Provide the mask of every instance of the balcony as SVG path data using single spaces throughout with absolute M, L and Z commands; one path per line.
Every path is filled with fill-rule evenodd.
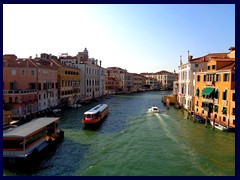
M 222 100 L 222 104 L 223 106 L 227 106 L 228 102 L 227 100 Z
M 208 85 L 214 85 L 216 83 L 213 81 L 206 81 L 205 84 Z
M 213 103 L 214 102 L 213 99 L 210 99 L 204 98 L 203 97 L 202 102 L 207 103 Z
M 33 93 L 37 93 L 37 89 L 28 89 L 26 90 L 3 90 L 3 94 L 24 94 Z

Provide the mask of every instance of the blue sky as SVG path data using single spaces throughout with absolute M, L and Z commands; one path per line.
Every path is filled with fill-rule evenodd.
M 216 4 L 196 5 L 178 4 L 174 5 L 170 4 L 147 4 L 105 5 L 101 4 L 95 5 L 87 4 L 89 5 L 59 5 L 55 4 L 37 5 L 29 5 L 19 4 L 17 5 L 3 4 L 3 54 L 15 54 L 21 58 L 38 55 L 43 52 L 58 55 L 62 53 L 68 53 L 73 56 L 86 47 L 89 52 L 89 56 L 103 61 L 101 66 L 106 67 L 116 66 L 135 73 L 148 72 L 156 72 L 162 70 L 174 71 L 178 69 L 180 54 L 183 58 L 183 62 L 187 62 L 187 50 L 194 57 L 199 57 L 209 53 L 228 52 L 228 48 L 235 45 L 235 5 L 227 4 Z

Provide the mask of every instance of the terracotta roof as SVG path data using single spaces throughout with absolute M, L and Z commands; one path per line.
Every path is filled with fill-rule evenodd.
M 218 69 L 219 70 L 228 70 L 235 69 L 235 62 L 234 62 L 230 64 L 229 64 Z
M 192 59 L 188 62 L 192 63 L 207 62 L 211 60 L 216 58 L 220 58 L 225 59 L 223 58 L 227 59 L 228 58 L 227 54 L 229 53 L 210 53 L 204 56 Z
M 8 67 L 35 67 L 37 66 L 28 59 L 19 59 L 13 60 L 11 59 L 3 62 L 3 66 Z

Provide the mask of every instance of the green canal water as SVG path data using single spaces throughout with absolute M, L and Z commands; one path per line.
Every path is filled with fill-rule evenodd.
M 235 133 L 227 133 L 212 129 L 210 125 L 206 128 L 204 124 L 194 123 L 189 119 L 187 119 L 187 113 L 172 107 L 168 109 L 161 103 L 161 97 L 171 92 L 160 91 L 162 92 L 149 92 L 114 96 L 110 99 L 89 104 L 77 109 L 67 109 L 61 113 L 60 126 L 65 132 L 65 138 L 63 143 L 58 147 L 56 151 L 43 161 L 40 167 L 37 171 L 29 173 L 19 172 L 14 172 L 4 169 L 4 176 L 15 175 L 52 176 L 90 176 L 94 175 L 99 176 L 216 176 L 235 175 Z M 107 103 L 111 111 L 97 130 L 86 129 L 81 122 L 84 112 L 100 103 Z M 157 105 L 161 109 L 161 114 L 153 114 L 146 111 L 153 105 Z

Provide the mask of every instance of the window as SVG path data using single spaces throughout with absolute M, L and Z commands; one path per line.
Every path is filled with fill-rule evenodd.
M 222 114 L 227 114 L 227 108 L 225 107 L 223 107 L 222 112 Z
M 208 70 L 210 70 L 210 66 L 208 66 Z
M 225 122 L 226 121 L 226 117 L 223 117 L 223 121 Z
M 226 73 L 224 75 L 224 82 L 230 81 L 229 80 L 229 75 L 230 74 Z
M 206 80 L 206 75 L 204 75 L 204 83 Z
M 41 83 L 38 83 L 38 90 L 41 90 Z
M 216 74 L 216 81 L 219 82 L 220 82 L 220 74 Z
M 12 97 L 9 97 L 9 102 L 11 105 L 12 101 Z
M 14 81 L 15 82 L 10 82 L 10 90 L 16 90 L 17 89 L 16 84 L 18 84 Z
M 15 97 L 15 103 L 18 103 L 18 97 Z
M 235 108 L 232 108 L 232 115 L 235 115 Z
M 214 110 L 214 112 L 218 112 L 218 107 L 219 106 L 215 105 Z
M 217 67 L 214 65 L 212 65 L 212 69 L 215 69 Z
M 26 70 L 22 69 L 21 74 L 23 76 L 25 76 L 25 71 Z
M 11 71 L 11 75 L 14 76 L 16 75 L 16 69 L 12 69 Z
M 35 71 L 33 70 L 31 70 L 31 76 L 34 76 L 35 75 Z
M 222 100 L 227 100 L 227 91 L 226 89 L 223 93 L 223 97 Z
M 214 97 L 216 99 L 220 98 L 219 97 L 219 93 L 218 88 L 215 92 Z
M 232 122 L 235 126 L 235 119 L 233 119 Z
M 214 118 L 217 118 L 217 114 L 216 115 L 215 113 Z
M 198 102 L 197 100 L 196 106 L 198 106 Z
M 197 81 L 200 82 L 200 75 L 197 75 Z
M 236 102 L 235 101 L 235 93 L 233 93 L 232 96 L 232 101 Z
M 198 67 L 198 64 L 195 64 L 195 67 Z
M 232 74 L 232 82 L 235 82 L 235 74 Z

